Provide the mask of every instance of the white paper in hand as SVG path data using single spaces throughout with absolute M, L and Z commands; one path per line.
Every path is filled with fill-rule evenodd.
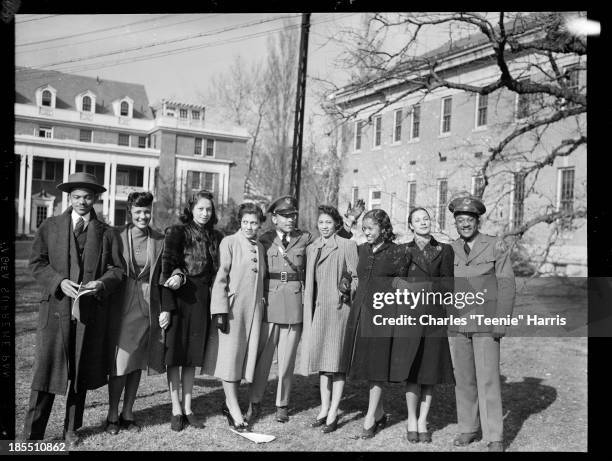
M 233 429 L 229 429 L 233 432 L 255 443 L 267 443 L 273 441 L 276 437 L 272 435 L 250 432 L 239 432 Z
M 95 291 L 94 289 L 85 289 L 82 284 L 80 284 L 77 293 L 77 297 L 73 300 L 72 311 L 72 316 L 80 322 L 80 312 L 79 299 L 81 296 L 89 293 Z

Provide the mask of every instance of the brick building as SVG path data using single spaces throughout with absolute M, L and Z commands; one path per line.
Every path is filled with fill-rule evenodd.
M 95 205 L 96 213 L 112 225 L 120 225 L 126 222 L 126 198 L 133 190 L 149 190 L 154 193 L 154 222 L 160 228 L 174 221 L 182 204 L 195 191 L 206 188 L 213 191 L 218 205 L 226 205 L 231 200 L 242 201 L 248 159 L 246 146 L 249 135 L 242 129 L 222 130 L 208 124 L 204 106 L 165 100 L 151 107 L 143 85 L 34 69 L 18 68 L 16 72 L 15 109 L 15 153 L 18 167 L 16 196 L 17 235 L 32 234 L 46 217 L 61 213 L 68 205 L 68 194 L 57 191 L 56 185 L 66 180 L 74 171 L 86 171 L 94 174 L 107 189 Z
M 341 137 L 340 153 L 345 160 L 339 194 L 339 206 L 363 197 L 368 209 L 381 208 L 389 213 L 402 242 L 412 238 L 407 226 L 408 211 L 416 206 L 425 206 L 431 212 L 436 237 L 445 242 L 458 237 L 447 205 L 454 193 L 465 191 L 480 195 L 483 181 L 481 171 L 490 149 L 514 128 L 527 121 L 538 111 L 550 109 L 546 101 L 502 89 L 485 96 L 454 89 L 439 88 L 428 94 L 415 92 L 381 109 L 385 102 L 394 101 L 411 87 L 410 75 L 405 79 L 370 84 L 364 89 L 345 88 L 333 95 L 334 102 L 346 113 L 357 113 L 357 118 L 345 124 Z M 493 166 L 489 172 L 490 182 L 482 197 L 488 209 L 482 221 L 484 232 L 496 235 L 518 227 L 547 210 L 570 210 L 586 206 L 586 146 L 582 145 L 569 156 L 556 158 L 553 163 L 526 177 L 519 173 L 520 169 L 543 159 L 564 139 L 586 134 L 586 113 L 551 124 L 537 139 L 527 134 L 506 147 L 514 160 Z M 490 45 L 472 36 L 441 47 L 422 57 L 434 58 L 438 61 L 437 74 L 450 81 L 481 86 L 499 79 L 499 71 Z M 573 226 L 558 233 L 546 257 L 544 269 L 571 275 L 586 275 L 586 218 L 573 221 Z M 522 241 L 529 257 L 542 261 L 552 230 L 551 224 L 539 223 L 524 234 Z M 547 67 L 546 58 L 521 53 L 508 62 L 512 73 L 536 81 L 541 77 L 533 64 L 538 63 L 543 70 Z M 572 67 L 586 65 L 586 55 L 580 58 L 558 57 L 557 64 L 570 75 L 569 85 L 586 91 L 586 72 Z

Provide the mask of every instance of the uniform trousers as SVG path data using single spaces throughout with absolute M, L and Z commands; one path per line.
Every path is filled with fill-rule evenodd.
M 489 442 L 502 441 L 503 431 L 503 421 L 500 378 L 500 340 L 493 337 L 489 334 L 468 334 L 459 333 L 450 336 L 452 359 L 456 384 L 455 389 L 459 432 L 464 433 L 477 432 L 481 426 L 483 439 Z
M 66 402 L 66 410 L 64 422 L 64 432 L 74 431 L 80 428 L 82 424 L 86 395 L 86 389 L 84 385 L 79 386 L 78 393 L 75 389 L 75 342 L 77 325 L 75 319 L 70 322 L 69 347 L 69 369 L 68 390 Z M 26 440 L 43 440 L 45 432 L 55 398 L 55 394 L 39 390 L 32 390 L 30 396 L 29 407 L 26 415 L 23 435 Z
M 284 407 L 288 405 L 293 376 L 297 350 L 302 330 L 302 324 L 283 324 L 262 322 L 258 352 L 253 382 L 249 388 L 250 402 L 259 403 L 262 399 L 267 383 L 275 349 L 277 349 L 278 367 L 278 381 L 276 399 L 276 406 Z

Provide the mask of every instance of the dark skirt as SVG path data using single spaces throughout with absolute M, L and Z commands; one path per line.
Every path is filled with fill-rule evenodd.
M 164 288 L 162 296 L 174 296 L 176 309 L 172 311 L 170 325 L 166 331 L 165 344 L 165 362 L 167 366 L 182 366 L 199 367 L 203 366 L 205 349 L 208 331 L 210 312 L 210 276 L 187 276 L 187 283 L 175 292 Z

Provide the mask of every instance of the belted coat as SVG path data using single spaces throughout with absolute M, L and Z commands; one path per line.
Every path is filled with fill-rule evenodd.
M 63 214 L 46 219 L 40 226 L 33 244 L 29 264 L 33 276 L 43 289 L 40 305 L 32 389 L 57 394 L 66 394 L 68 382 L 69 335 L 71 318 L 72 300 L 63 293 L 60 287 L 62 279 L 70 279 L 70 264 L 79 264 L 75 254 L 71 262 L 70 241 L 73 237 L 71 214 L 73 207 L 69 207 Z M 108 326 L 108 296 L 117 289 L 122 280 L 124 263 L 120 248 L 119 237 L 115 230 L 97 219 L 93 210 L 86 229 L 87 239 L 83 252 L 83 263 L 82 284 L 99 279 L 104 287 L 99 297 L 89 295 L 80 297 L 80 320 L 77 324 L 75 348 L 75 382 L 77 390 L 99 388 L 107 383 L 106 330 Z

